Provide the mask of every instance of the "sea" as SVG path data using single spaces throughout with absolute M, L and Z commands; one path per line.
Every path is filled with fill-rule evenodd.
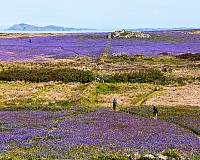
M 34 33 L 58 33 L 56 34 L 61 33 L 97 33 L 108 32 L 112 32 L 116 30 L 76 30 L 62 31 L 25 31 L 11 30 L 0 30 L 0 33 L 28 33 L 26 34 L 31 33 L 29 34 Z

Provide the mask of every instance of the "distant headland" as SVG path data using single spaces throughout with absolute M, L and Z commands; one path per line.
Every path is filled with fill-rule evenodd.
M 45 26 L 43 27 L 31 25 L 23 23 L 19 23 L 21 24 L 15 24 L 7 29 L 7 30 L 14 31 L 74 31 L 89 30 L 94 30 L 94 31 L 97 29 L 81 28 L 67 28 L 59 26 L 51 25 Z
M 20 24 L 15 24 L 8 28 L 5 28 L 0 26 L 0 31 L 2 31 L 7 32 L 5 31 L 12 32 L 42 32 L 40 31 L 47 32 L 67 32 L 84 32 L 115 32 L 113 31 L 119 30 L 119 28 L 117 29 L 116 28 L 110 29 L 88 28 L 71 28 L 54 25 L 41 26 L 37 26 L 24 23 L 18 23 Z M 180 27 L 176 28 L 123 28 L 127 31 L 138 32 L 158 31 L 175 30 L 200 30 L 199 28 L 195 28 L 189 27 L 191 28 L 185 27 Z

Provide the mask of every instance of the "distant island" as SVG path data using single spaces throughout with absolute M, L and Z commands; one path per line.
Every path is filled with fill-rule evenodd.
M 135 32 L 134 31 L 144 32 L 147 31 L 145 32 L 154 31 L 164 31 L 171 30 L 175 31 L 190 30 L 199 30 L 199 28 L 195 28 L 189 27 L 191 28 L 185 27 L 180 27 L 176 28 L 140 28 L 130 29 L 126 29 L 127 31 L 131 31 Z
M 29 24 L 21 23 L 19 24 L 15 24 L 12 26 L 6 29 L 0 28 L 0 30 L 9 31 L 95 31 L 93 32 L 101 30 L 101 29 L 83 28 L 68 28 L 54 25 L 42 26 L 44 27 L 31 25 Z M 199 30 L 199 28 L 194 28 L 181 27 L 177 28 L 141 28 L 125 29 L 126 31 L 139 32 L 157 31 L 174 30 Z M 111 29 L 105 30 L 107 29 L 102 29 L 109 32 L 111 31 Z M 113 31 L 116 29 L 112 29 Z
M 81 28 L 68 28 L 52 25 L 50 25 L 42 27 L 31 25 L 23 23 L 19 23 L 21 24 L 16 24 L 7 29 L 7 30 L 20 31 L 71 31 L 86 30 L 95 30 L 97 29 Z

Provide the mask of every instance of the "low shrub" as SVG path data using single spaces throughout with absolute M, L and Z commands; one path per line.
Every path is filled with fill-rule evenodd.
M 191 53 L 188 53 L 184 54 L 176 56 L 177 58 L 184 59 L 188 59 L 193 61 L 197 61 L 200 60 L 200 53 L 193 54 Z
M 142 157 L 138 160 L 156 160 L 148 157 Z
M 138 70 L 134 70 L 130 72 L 116 73 L 112 76 L 107 78 L 106 81 L 107 82 L 125 82 L 136 83 L 140 83 L 153 82 L 158 81 L 162 82 L 165 81 L 165 77 L 163 73 L 160 70 L 156 69 L 140 69 Z
M 114 92 L 118 92 L 120 89 L 120 87 L 115 85 L 103 84 L 99 84 L 96 88 L 96 92 L 99 93 L 105 93 L 103 94 Z
M 177 159 L 180 158 L 180 155 L 178 151 L 174 149 L 171 149 L 167 150 L 162 153 L 163 155 L 168 157 Z
M 7 81 L 15 81 L 20 80 L 18 81 L 33 82 L 42 82 L 57 81 L 61 81 L 65 83 L 72 82 L 76 82 L 87 83 L 93 81 L 95 78 L 94 74 L 90 71 L 85 71 L 76 69 L 64 68 L 58 69 L 46 68 L 34 69 L 18 68 L 14 68 L 12 69 L 0 71 L 0 80 Z
M 94 157 L 91 159 L 96 160 L 126 160 L 123 158 L 121 158 L 114 155 L 101 155 Z

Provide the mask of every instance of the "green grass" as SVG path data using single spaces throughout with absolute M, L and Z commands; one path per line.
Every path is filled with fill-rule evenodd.
M 177 150 L 173 149 L 169 149 L 171 150 L 167 150 L 163 151 L 162 155 L 163 154 L 165 156 L 172 158 L 179 159 L 180 158 L 180 154 Z
M 120 91 L 120 87 L 116 85 L 112 84 L 106 84 L 108 83 L 102 84 L 103 83 L 99 84 L 96 86 L 96 93 L 106 94 L 113 93 L 118 93 Z

